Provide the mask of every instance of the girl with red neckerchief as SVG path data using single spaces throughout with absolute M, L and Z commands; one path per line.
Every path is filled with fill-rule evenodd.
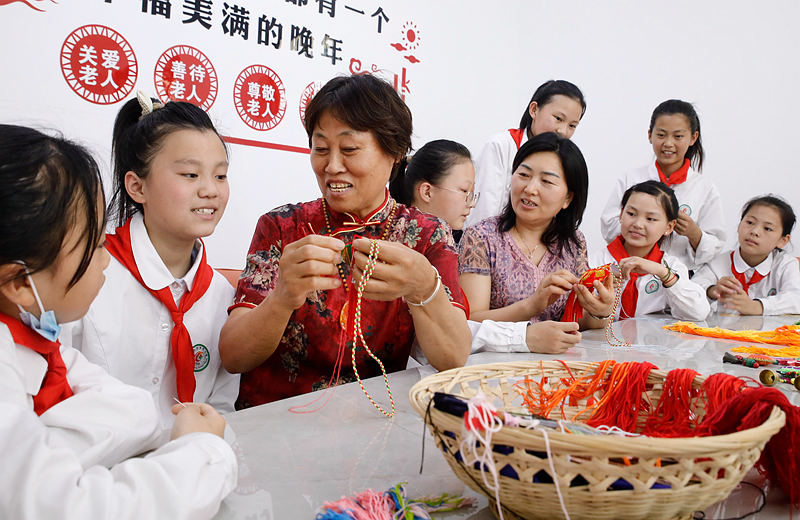
M 704 157 L 699 119 L 696 111 L 690 103 L 673 99 L 664 102 L 657 106 L 651 117 L 648 132 L 648 137 L 656 157 L 655 161 L 649 165 L 635 170 L 620 177 L 613 188 L 601 217 L 601 231 L 606 241 L 611 242 L 620 234 L 619 209 L 622 196 L 627 188 L 647 180 L 660 181 L 673 189 L 679 205 L 679 212 L 674 233 L 664 240 L 662 250 L 678 257 L 692 272 L 712 259 L 724 246 L 725 239 L 723 214 L 719 192 L 706 176 L 700 174 Z
M 472 226 L 487 218 L 501 214 L 510 195 L 510 185 L 513 173 L 512 166 L 515 155 L 522 145 L 534 136 L 548 132 L 554 132 L 564 138 L 570 138 L 577 128 L 586 110 L 586 103 L 582 91 L 574 84 L 565 80 L 549 80 L 538 87 L 525 107 L 518 127 L 506 130 L 493 135 L 484 145 L 476 163 L 475 188 L 481 195 L 466 221 L 466 226 Z
M 224 497 L 236 486 L 237 464 L 233 449 L 221 438 L 226 421 L 209 405 L 188 403 L 174 406 L 175 419 L 170 442 L 143 458 L 135 456 L 158 447 L 162 426 L 149 392 L 123 383 L 84 358 L 77 350 L 59 344 L 60 323 L 81 319 L 102 286 L 109 256 L 104 247 L 104 196 L 98 165 L 85 149 L 69 141 L 20 126 L 0 125 L 0 411 L 0 445 L 4 446 L 0 491 L 0 518 L 28 519 L 51 518 L 74 519 L 97 518 L 212 518 Z
M 800 314 L 800 271 L 796 257 L 782 249 L 790 243 L 790 235 L 796 220 L 792 207 L 784 200 L 774 194 L 752 198 L 743 208 L 741 219 L 737 229 L 738 243 L 735 249 L 719 253 L 712 261 L 697 272 L 693 280 L 706 289 L 709 299 L 716 300 L 716 304 L 744 315 Z
M 111 259 L 106 282 L 85 317 L 65 330 L 65 340 L 121 381 L 147 389 L 160 411 L 164 436 L 169 432 L 173 419 L 171 409 L 176 400 L 208 403 L 224 413 L 233 411 L 239 383 L 238 375 L 229 374 L 222 366 L 218 350 L 218 337 L 234 294 L 232 284 L 208 265 L 203 238 L 213 233 L 227 205 L 229 195 L 227 150 L 208 115 L 192 103 L 170 102 L 163 104 L 141 92 L 120 108 L 113 130 L 114 195 L 107 211 L 119 227 L 105 238 Z
M 677 319 L 700 321 L 705 319 L 711 310 L 701 287 L 689 279 L 688 269 L 681 259 L 663 250 L 659 245 L 673 233 L 678 221 L 678 204 L 673 190 L 661 182 L 652 180 L 640 183 L 627 189 L 623 195 L 619 217 L 621 233 L 598 254 L 592 256 L 590 264 L 595 266 L 618 262 L 624 282 L 620 304 L 614 319 L 623 319 L 655 312 L 668 312 Z

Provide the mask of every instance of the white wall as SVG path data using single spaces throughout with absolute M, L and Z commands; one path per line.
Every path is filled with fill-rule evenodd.
M 768 192 L 781 193 L 800 212 L 800 192 L 796 189 L 793 141 L 800 112 L 792 96 L 800 85 L 796 54 L 800 38 L 790 25 L 800 17 L 800 4 L 789 2 L 701 2 L 681 0 L 665 3 L 631 1 L 521 2 L 435 1 L 337 0 L 336 18 L 318 14 L 315 0 L 301 7 L 279 0 L 230 0 L 258 14 L 266 12 L 284 22 L 284 47 L 288 48 L 289 25 L 294 23 L 343 40 L 343 60 L 335 67 L 317 55 L 312 61 L 294 55 L 286 48 L 275 51 L 255 45 L 252 29 L 249 42 L 224 35 L 219 27 L 222 0 L 214 0 L 215 26 L 211 32 L 180 24 L 182 0 L 173 0 L 173 20 L 142 14 L 140 0 L 61 0 L 58 4 L 40 0 L 41 14 L 18 2 L 0 8 L 0 71 L 0 121 L 59 128 L 67 135 L 88 143 L 106 165 L 109 161 L 110 131 L 119 103 L 107 107 L 88 103 L 71 91 L 61 74 L 57 56 L 65 37 L 78 26 L 90 23 L 106 24 L 124 34 L 138 55 L 140 73 L 137 88 L 153 92 L 153 66 L 160 52 L 175 44 L 197 46 L 211 58 L 219 77 L 220 93 L 210 112 L 225 135 L 307 147 L 297 111 L 298 97 L 306 84 L 347 72 L 351 56 L 396 72 L 407 66 L 411 92 L 405 97 L 414 114 L 416 147 L 431 139 L 446 137 L 465 143 L 476 155 L 488 135 L 515 126 L 535 87 L 549 78 L 565 78 L 579 85 L 587 96 L 588 110 L 574 138 L 586 156 L 590 172 L 590 198 L 582 228 L 593 247 L 600 247 L 599 218 L 611 182 L 622 172 L 654 158 L 645 133 L 653 107 L 668 97 L 694 102 L 700 115 L 707 162 L 703 172 L 720 188 L 732 240 L 741 206 L 751 196 Z M 215 235 L 207 240 L 212 264 L 240 268 L 258 215 L 280 204 L 313 199 L 319 195 L 305 154 L 231 145 L 231 194 L 228 210 Z M 245 66 L 259 62 L 276 70 L 286 84 L 288 101 L 285 118 L 275 129 L 261 133 L 245 126 L 233 109 L 231 93 L 235 77 Z M 410 64 L 388 45 L 398 40 L 403 22 L 414 21 L 423 39 L 415 54 L 422 62 Z M 381 5 L 390 18 L 379 35 L 367 17 Z M 365 16 L 346 11 L 345 4 L 365 11 Z

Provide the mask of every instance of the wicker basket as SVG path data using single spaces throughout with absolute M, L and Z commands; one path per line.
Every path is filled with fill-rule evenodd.
M 533 477 L 547 473 L 547 480 L 556 478 L 570 519 L 657 519 L 690 518 L 693 513 L 727 497 L 758 459 L 765 444 L 785 423 L 785 414 L 776 406 L 767 420 L 758 427 L 732 434 L 708 437 L 678 438 L 624 437 L 609 435 L 583 435 L 549 431 L 547 435 L 555 470 L 552 475 L 542 431 L 505 427 L 491 437 L 497 470 L 510 466 L 519 478 L 498 475 L 499 497 L 505 518 L 545 519 L 564 518 L 555 485 Z M 426 421 L 435 440 L 455 474 L 474 490 L 487 496 L 496 516 L 494 493 L 484 489 L 482 471 L 464 463 L 458 454 L 464 420 L 428 405 L 436 391 L 469 398 L 482 391 L 500 409 L 528 413 L 512 384 L 527 376 L 537 380 L 542 375 L 559 378 L 570 376 L 564 364 L 558 361 L 522 361 L 515 363 L 478 365 L 445 371 L 422 379 L 410 389 L 410 403 Z M 648 379 L 647 392 L 653 405 L 659 400 L 666 371 L 652 370 Z M 598 363 L 570 362 L 566 364 L 575 376 L 595 373 Z M 571 407 L 563 406 L 567 420 L 587 407 L 584 401 Z M 613 488 L 621 478 L 631 489 Z M 693 385 L 698 388 L 704 379 L 697 376 Z

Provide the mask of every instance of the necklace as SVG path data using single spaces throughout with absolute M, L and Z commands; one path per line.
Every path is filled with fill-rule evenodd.
M 345 262 L 350 264 L 353 258 L 352 247 L 352 243 L 346 245 L 342 253 L 342 262 L 337 264 L 337 269 L 338 273 L 346 292 L 350 290 L 347 282 L 347 278 L 344 272 L 343 265 Z M 386 220 L 385 226 L 380 239 L 385 241 L 388 236 L 394 217 L 397 207 L 396 201 L 393 201 L 392 208 Z M 326 233 L 332 237 L 332 227 L 330 223 L 330 218 L 325 198 L 323 196 L 322 205 L 326 228 Z M 340 311 L 339 320 L 340 327 L 346 331 L 348 312 L 348 301 L 346 300 Z
M 515 225 L 511 230 L 515 231 L 520 243 L 524 248 L 527 255 L 530 261 L 535 263 L 534 256 L 540 245 L 536 245 L 532 251 L 529 247 L 527 243 L 517 229 Z

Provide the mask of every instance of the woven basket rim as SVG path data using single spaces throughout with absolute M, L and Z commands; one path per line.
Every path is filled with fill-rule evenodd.
M 759 426 L 733 433 L 713 436 L 668 438 L 662 437 L 603 435 L 580 435 L 548 430 L 547 434 L 551 447 L 555 450 L 569 450 L 576 454 L 583 450 L 590 454 L 601 450 L 611 456 L 669 456 L 673 457 L 690 456 L 706 456 L 711 452 L 737 450 L 762 441 L 765 437 L 769 438 L 782 428 L 785 422 L 785 413 L 777 406 L 772 409 L 770 416 Z M 481 374 L 499 369 L 517 369 L 564 368 L 565 363 L 572 371 L 595 367 L 599 362 L 571 361 L 532 361 L 519 361 L 473 365 L 447 370 L 425 377 L 412 386 L 409 392 L 410 405 L 425 419 L 430 398 L 425 398 L 426 394 L 432 397 L 431 384 L 446 382 L 453 384 L 471 380 L 468 376 Z M 545 434 L 538 430 L 528 430 L 511 426 L 504 426 L 493 435 L 493 444 L 505 444 L 534 449 L 540 444 Z M 439 428 L 460 430 L 463 419 L 430 407 L 431 421 Z M 652 369 L 651 376 L 666 378 L 667 371 Z M 702 376 L 696 376 L 695 380 L 698 384 L 706 379 Z

